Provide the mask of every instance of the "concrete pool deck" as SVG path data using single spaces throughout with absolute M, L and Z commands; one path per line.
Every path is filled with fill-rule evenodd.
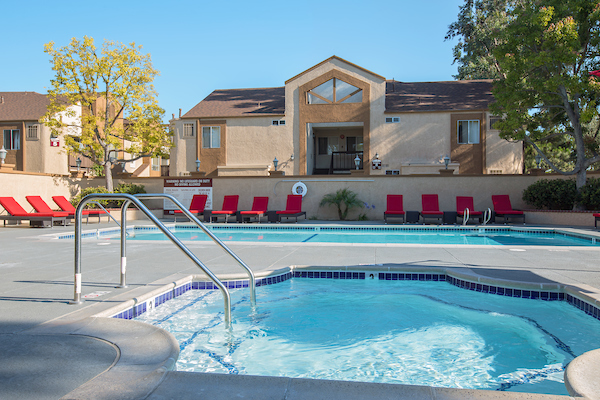
M 467 398 L 490 399 L 566 399 L 570 397 L 485 391 L 283 378 L 201 374 L 172 371 L 179 350 L 171 335 L 161 330 L 138 322 L 93 317 L 126 300 L 142 296 L 167 284 L 201 272 L 183 253 L 169 242 L 127 242 L 127 288 L 119 288 L 120 241 L 84 240 L 82 247 L 82 282 L 83 304 L 68 304 L 73 298 L 73 240 L 54 240 L 48 234 L 73 232 L 74 226 L 57 226 L 52 229 L 32 229 L 26 226 L 0 227 L 0 359 L 0 399 L 34 399 L 226 399 L 239 397 L 262 399 L 364 399 L 368 398 L 453 399 Z M 571 285 L 594 296 L 600 293 L 600 247 L 577 248 L 500 246 L 431 246 L 283 244 L 260 244 L 231 243 L 229 247 L 257 273 L 295 266 L 344 266 L 364 264 L 391 264 L 409 268 L 442 267 L 479 275 L 491 279 Z M 213 243 L 189 243 L 189 248 L 218 276 L 230 275 L 245 276 L 232 259 Z M 84 231 L 117 226 L 112 223 L 83 225 Z M 588 367 L 598 362 L 598 356 L 581 362 Z M 148 225 L 149 221 L 130 221 L 128 225 Z M 580 228 L 589 233 L 599 235 L 591 228 Z

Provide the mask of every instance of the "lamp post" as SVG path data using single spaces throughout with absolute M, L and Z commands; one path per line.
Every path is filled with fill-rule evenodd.
M 5 159 L 7 154 L 7 150 L 6 150 L 3 145 L 2 148 L 0 150 L 0 165 L 3 165 L 5 163 Z
M 273 161 L 274 169 L 276 172 L 277 170 L 278 162 L 279 162 L 276 157 L 275 157 Z
M 196 166 L 196 172 L 199 172 L 199 170 L 201 162 L 198 158 L 195 162 Z
M 540 169 L 540 165 L 542 158 L 540 154 L 538 154 L 540 153 L 536 154 L 535 159 L 537 167 L 537 169 Z
M 449 156 L 447 155 L 446 155 L 443 160 L 445 165 L 445 169 L 447 170 L 450 162 L 451 160 Z
M 360 158 L 357 153 L 355 160 L 354 158 L 355 167 L 356 165 L 356 170 L 359 170 L 360 162 L 361 162 Z
M 80 172 L 80 169 L 82 161 L 80 157 L 79 156 L 76 160 L 77 172 Z

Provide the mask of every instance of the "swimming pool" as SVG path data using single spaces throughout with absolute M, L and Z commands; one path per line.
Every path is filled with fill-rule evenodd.
M 600 346 L 600 322 L 562 301 L 549 302 L 499 296 L 465 290 L 444 282 L 390 281 L 373 279 L 335 280 L 294 278 L 278 284 L 262 287 L 257 293 L 258 310 L 254 313 L 250 308 L 246 290 L 232 290 L 234 318 L 231 333 L 223 328 L 222 299 L 218 291 L 190 291 L 140 316 L 138 320 L 155 324 L 173 333 L 179 342 L 181 350 L 177 370 L 331 379 L 560 394 L 567 394 L 562 380 L 564 367 L 576 356 Z
M 598 246 L 596 237 L 551 229 L 533 229 L 510 227 L 461 227 L 451 226 L 429 227 L 370 227 L 294 226 L 289 227 L 267 225 L 261 226 L 233 226 L 213 225 L 208 228 L 221 240 L 227 242 L 266 243 L 272 242 L 287 243 L 345 243 L 370 244 L 476 245 L 575 246 Z M 177 225 L 169 228 L 182 241 L 208 241 L 210 240 L 198 227 L 187 225 Z M 168 240 L 158 228 L 150 227 L 134 227 L 128 231 L 130 240 Z M 118 230 L 103 232 L 101 237 L 119 239 Z

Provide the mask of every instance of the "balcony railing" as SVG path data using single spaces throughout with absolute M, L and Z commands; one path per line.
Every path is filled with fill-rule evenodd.
M 355 159 L 357 155 L 360 159 L 359 168 L 361 171 L 363 168 L 363 151 L 346 151 L 344 152 L 332 152 L 330 165 L 329 174 L 332 174 L 338 172 L 348 172 L 351 170 L 356 169 Z

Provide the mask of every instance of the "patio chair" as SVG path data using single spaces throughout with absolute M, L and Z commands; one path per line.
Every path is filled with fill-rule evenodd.
M 403 195 L 387 194 L 387 207 L 385 212 L 384 210 L 384 223 L 387 224 L 389 218 L 402 218 L 402 222 L 405 223 L 405 212 L 403 209 Z
M 257 217 L 259 224 L 261 221 L 261 217 L 267 214 L 267 209 L 269 198 L 267 197 L 254 197 L 252 207 L 252 209 L 247 211 L 240 211 L 240 216 L 243 223 L 244 216 L 249 218 L 253 216 Z
M 76 208 L 63 196 L 53 196 L 52 199 L 57 204 L 60 209 L 71 214 L 69 215 L 75 217 Z M 101 223 L 101 215 L 107 215 L 107 221 L 110 221 L 110 217 L 108 215 L 104 210 L 98 209 L 83 209 L 81 215 L 86 217 L 86 225 L 89 221 L 89 216 L 98 216 L 98 223 Z
M 70 219 L 74 218 L 74 215 L 64 211 L 58 211 L 52 210 L 44 200 L 39 196 L 26 196 L 26 199 L 35 210 L 36 212 L 41 213 L 52 214 L 56 217 L 64 217 Z
M 198 194 L 193 195 L 188 211 L 193 214 L 204 215 L 205 211 L 205 208 L 208 196 L 205 194 Z M 178 215 L 184 215 L 182 210 L 176 209 L 174 212 L 174 221 L 175 223 Z
M 525 216 L 523 211 L 513 209 L 510 200 L 509 195 L 492 195 L 492 201 L 495 215 L 494 220 L 495 222 L 496 217 L 502 217 L 505 225 L 510 219 L 522 219 L 524 225 L 525 223 Z
M 276 212 L 278 218 L 278 222 L 281 222 L 281 217 L 289 217 L 287 218 L 295 217 L 296 224 L 298 220 L 298 217 L 303 216 L 306 220 L 306 212 L 301 210 L 302 206 L 302 195 L 298 195 L 290 194 L 287 198 L 286 205 L 286 209 L 281 211 Z
M 456 196 L 456 209 L 458 217 L 462 218 L 463 223 L 468 223 L 468 219 L 474 218 L 478 218 L 479 222 L 482 223 L 483 221 L 483 212 L 479 211 L 475 211 L 473 197 L 469 196 Z M 465 215 L 468 208 L 468 218 L 465 222 Z
M 232 215 L 236 216 L 238 211 L 237 208 L 238 207 L 239 195 L 228 195 L 224 197 L 222 210 L 213 210 L 211 213 L 211 221 L 218 222 L 219 216 L 225 216 L 225 222 L 227 223 L 230 216 Z
M 443 214 L 439 209 L 438 194 L 422 194 L 422 209 L 421 213 L 423 225 L 427 219 L 436 219 L 440 223 L 442 222 Z
M 6 221 L 17 221 L 17 225 L 23 220 L 28 220 L 31 227 L 52 227 L 55 222 L 61 222 L 65 226 L 67 217 L 63 216 L 55 216 L 54 213 L 42 213 L 38 212 L 34 213 L 29 213 L 18 204 L 14 198 L 10 197 L 0 197 L 0 203 L 9 215 L 0 215 L 0 219 L 4 219 L 4 226 L 6 226 Z
M 597 224 L 600 219 L 600 213 L 594 213 L 593 215 L 595 219 L 595 227 L 597 230 Z

